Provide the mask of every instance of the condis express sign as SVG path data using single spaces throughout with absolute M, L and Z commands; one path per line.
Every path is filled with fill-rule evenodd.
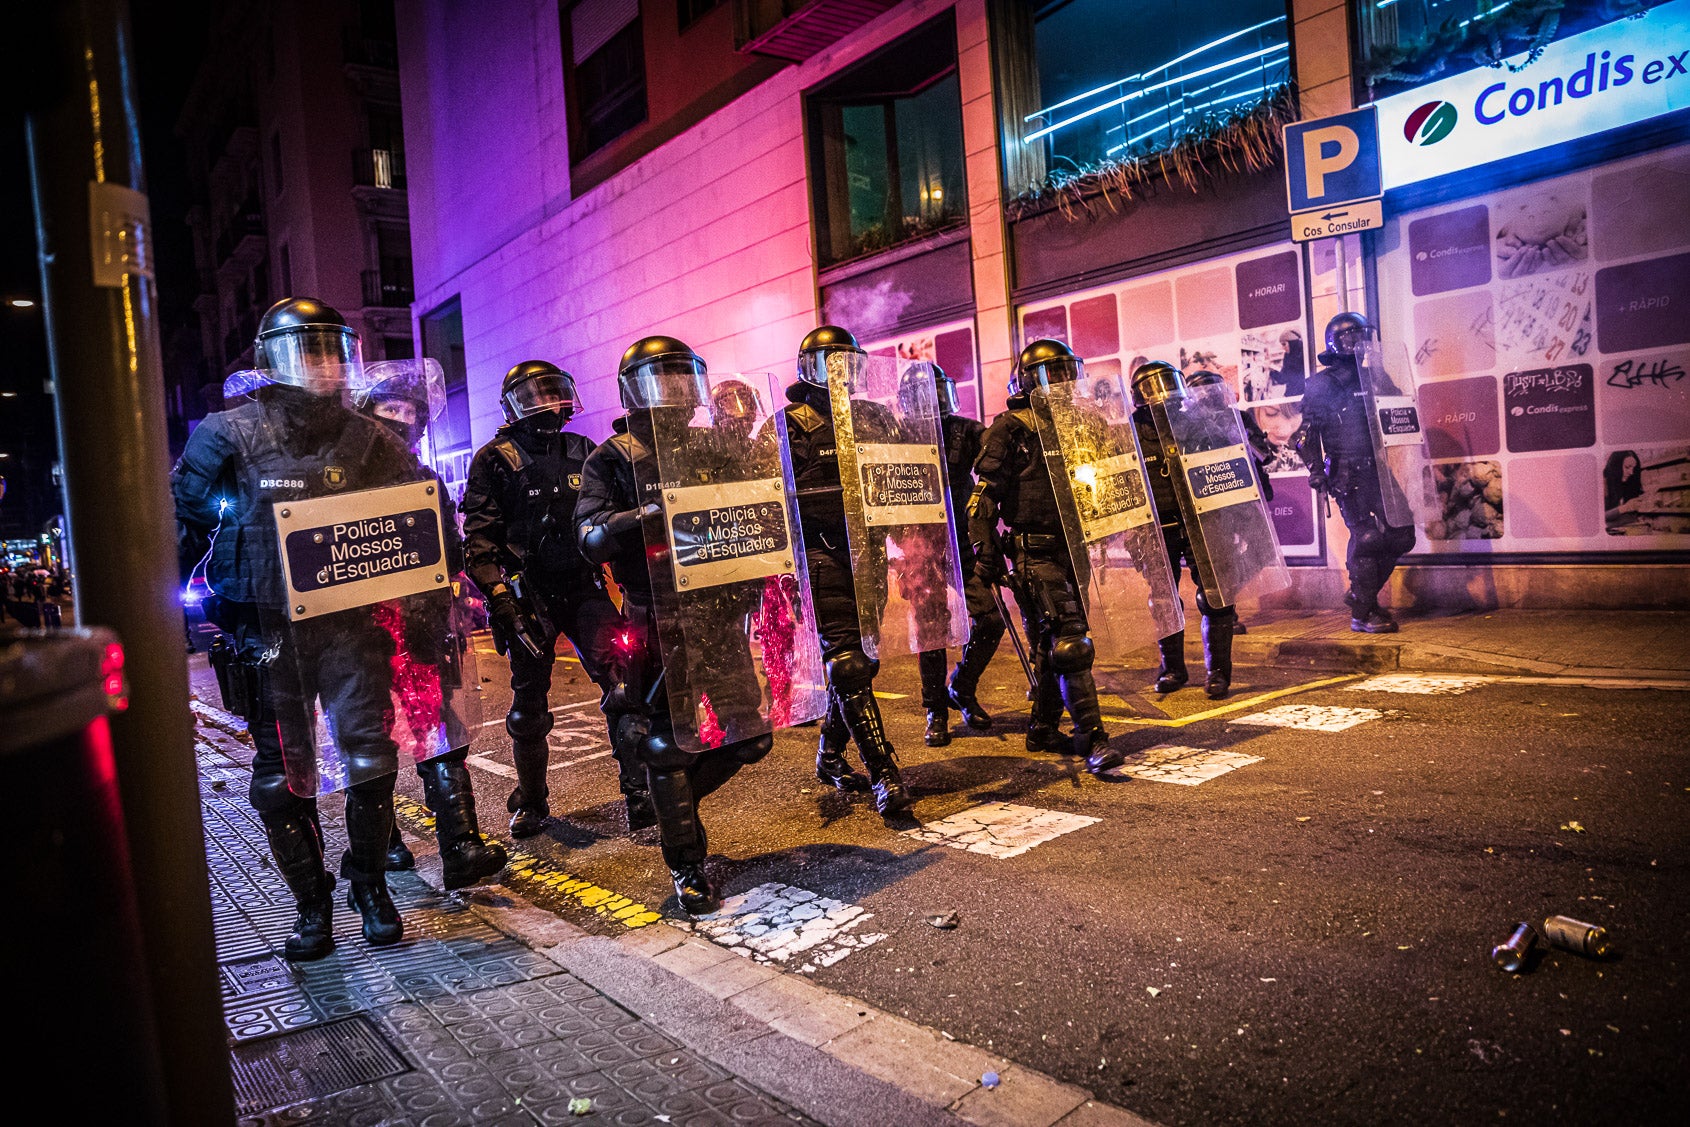
M 1621 20 L 1551 44 L 1536 61 L 1524 67 L 1525 56 L 1507 60 L 1510 67 L 1480 68 L 1378 101 L 1384 187 L 1387 191 L 1548 147 L 1690 107 L 1690 0 L 1672 0 L 1637 18 Z

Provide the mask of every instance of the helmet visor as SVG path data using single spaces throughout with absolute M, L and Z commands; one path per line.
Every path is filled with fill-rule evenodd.
M 619 378 L 624 405 L 627 409 L 645 409 L 661 407 L 680 407 L 695 408 L 708 400 L 708 377 L 698 364 L 684 360 L 657 360 L 622 373 Z
M 955 382 L 949 377 L 941 372 L 936 371 L 935 382 L 935 390 L 939 409 L 941 416 L 951 416 L 959 413 L 959 407 Z
M 364 383 L 359 337 L 346 327 L 327 325 L 307 325 L 279 332 L 261 341 L 265 361 L 264 368 L 271 382 L 299 388 L 312 394 L 325 396 L 353 390 Z
M 413 405 L 413 420 L 416 425 L 425 426 L 443 413 L 446 403 L 444 373 L 438 361 L 431 358 L 374 361 L 364 367 L 359 381 L 353 388 L 353 402 L 359 409 L 371 409 L 383 414 L 382 405 L 403 401 Z M 386 417 L 399 418 L 392 410 L 386 412 Z
M 748 387 L 736 384 L 732 386 L 718 387 L 713 395 L 714 414 L 718 422 L 754 423 L 762 412 L 754 392 Z
M 568 418 L 574 414 L 579 404 L 574 381 L 567 373 L 539 373 L 521 381 L 507 389 L 502 396 L 508 419 L 513 421 L 548 411 L 558 411 Z
M 1083 363 L 1076 357 L 1063 357 L 1059 356 L 1042 361 L 1032 366 L 1031 373 L 1037 384 L 1045 386 L 1075 382 L 1083 377 Z

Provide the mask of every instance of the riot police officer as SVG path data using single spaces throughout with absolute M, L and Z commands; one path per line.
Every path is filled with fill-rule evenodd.
M 1076 576 L 1029 396 L 1038 386 L 1074 381 L 1079 369 L 1077 358 L 1064 343 L 1043 338 L 1025 346 L 1012 376 L 1006 408 L 986 430 L 974 469 L 977 482 L 968 506 L 969 536 L 975 556 L 975 572 L 981 583 L 996 583 L 1004 578 L 1004 548 L 997 533 L 1000 520 L 1009 530 L 1007 553 L 1013 566 L 1013 588 L 1023 616 L 1037 684 L 1026 741 L 1028 751 L 1050 751 L 1058 738 L 1056 726 L 1065 707 L 1074 724 L 1073 750 L 1094 774 L 1121 764 L 1123 757 L 1108 747 L 1091 669 L 1094 652 L 1081 595 L 1082 581 Z
M 540 833 L 548 816 L 548 734 L 554 723 L 548 700 L 558 636 L 565 635 L 576 651 L 585 673 L 605 694 L 612 688 L 611 647 L 623 621 L 604 589 L 601 569 L 582 558 L 573 535 L 573 517 L 584 465 L 595 444 L 586 437 L 564 429 L 580 404 L 572 376 L 547 361 L 531 360 L 513 366 L 502 381 L 501 404 L 506 422 L 472 460 L 462 500 L 467 575 L 485 596 L 496 649 L 509 658 L 513 697 L 506 721 L 518 783 L 507 800 L 512 836 L 525 837 Z M 651 824 L 649 804 L 632 765 L 620 765 L 630 829 Z
M 828 709 L 821 726 L 816 768 L 818 779 L 846 792 L 872 788 L 876 808 L 882 815 L 908 807 L 913 800 L 903 783 L 872 685 L 880 665 L 863 652 L 856 583 L 852 568 L 829 383 L 830 378 L 852 379 L 865 354 L 850 331 L 827 324 L 805 336 L 797 356 L 797 381 L 787 388 L 786 420 L 790 457 L 797 488 L 801 523 L 829 691 Z M 843 757 L 847 739 L 854 741 L 868 771 L 867 785 Z M 830 365 L 839 367 L 839 375 L 830 377 Z
M 710 484 L 713 470 L 747 454 L 744 441 L 687 425 L 694 411 L 707 400 L 705 362 L 679 339 L 655 335 L 634 343 L 622 357 L 617 380 L 626 414 L 584 464 L 575 521 L 581 553 L 595 563 L 608 563 L 622 594 L 627 627 L 618 657 L 618 684 L 607 705 L 620 755 L 644 765 L 667 866 L 681 907 L 692 914 L 713 909 L 717 895 L 703 865 L 709 849 L 698 804 L 746 764 L 761 759 L 772 747 L 772 735 L 743 735 L 759 727 L 760 695 L 746 639 L 733 628 L 755 612 L 757 582 L 729 584 L 684 605 L 677 595 L 659 501 L 663 486 Z M 722 731 L 716 747 L 691 752 L 677 739 L 670 701 L 681 700 L 688 715 L 704 708 L 705 698 Z M 658 464 L 658 415 L 667 451 L 686 463 L 691 480 L 664 482 Z
M 974 572 L 974 552 L 965 530 L 957 539 L 971 633 L 946 686 L 946 650 L 926 650 L 919 655 L 923 703 L 927 716 L 925 744 L 940 747 L 950 743 L 949 710 L 953 705 L 971 728 L 985 730 L 992 722 L 977 698 L 978 683 L 1006 631 L 990 587 Z M 932 367 L 942 424 L 948 490 L 952 519 L 960 525 L 966 524 L 965 509 L 975 485 L 973 466 L 981 451 L 985 425 L 958 412 L 955 383 L 936 363 Z
M 434 815 L 445 889 L 452 890 L 472 885 L 501 871 L 509 859 L 502 845 L 481 838 L 471 777 L 466 765 L 469 743 L 416 764 L 426 803 Z M 444 409 L 444 387 L 433 361 L 396 361 L 371 366 L 366 386 L 355 395 L 361 410 L 388 428 L 407 450 L 418 454 L 425 429 Z M 405 619 L 406 652 L 394 656 L 396 682 L 428 676 L 431 651 L 454 632 L 447 620 L 453 607 L 427 606 Z M 441 489 L 441 503 L 449 574 L 456 577 L 465 567 L 455 504 Z M 413 869 L 415 861 L 395 824 L 388 853 L 388 871 Z M 450 660 L 461 661 L 461 655 L 450 655 Z
M 404 926 L 386 886 L 386 856 L 392 828 L 397 749 L 384 717 L 389 705 L 393 641 L 365 606 L 290 623 L 273 511 L 295 501 L 418 480 L 416 460 L 379 425 L 350 409 L 345 396 L 361 362 L 358 339 L 343 317 L 325 304 L 308 298 L 286 298 L 269 308 L 258 324 L 251 398 L 208 416 L 193 432 L 171 476 L 184 562 L 188 567 L 204 556 L 210 618 L 232 636 L 239 660 L 234 671 L 255 749 L 249 798 L 264 827 L 275 863 L 296 900 L 297 916 L 282 953 L 294 962 L 323 958 L 332 948 L 333 877 L 324 867 L 324 839 L 315 798 L 319 777 L 314 736 L 314 702 L 320 700 L 331 724 L 346 777 L 345 814 L 347 845 L 340 872 L 351 884 L 347 903 L 361 914 L 363 937 L 374 947 L 399 942 Z
M 1335 498 L 1350 536 L 1346 556 L 1349 586 L 1344 598 L 1351 611 L 1351 631 L 1385 634 L 1399 630 L 1393 615 L 1378 604 L 1378 596 L 1402 556 L 1413 548 L 1417 536 L 1412 526 L 1393 526 L 1387 519 L 1369 421 L 1367 400 L 1357 363 L 1366 343 L 1376 336 L 1373 326 L 1360 313 L 1344 312 L 1332 317 L 1325 330 L 1326 349 L 1318 358 L 1324 367 L 1307 381 L 1302 403 L 1303 421 L 1292 442 L 1309 471 L 1310 486 Z
M 1202 618 L 1202 637 L 1206 669 L 1205 692 L 1210 699 L 1224 699 L 1229 693 L 1233 670 L 1232 643 L 1237 616 L 1235 607 L 1216 605 L 1208 597 L 1190 541 L 1178 493 L 1181 470 L 1177 452 L 1159 432 L 1151 410 L 1152 402 L 1183 394 L 1185 385 L 1180 370 L 1160 360 L 1142 365 L 1132 373 L 1133 424 L 1137 430 L 1146 471 L 1177 591 L 1182 561 L 1190 571 L 1196 590 L 1196 602 Z M 1154 688 L 1158 693 L 1171 693 L 1190 682 L 1185 656 L 1185 634 L 1184 629 L 1158 640 L 1161 662 Z

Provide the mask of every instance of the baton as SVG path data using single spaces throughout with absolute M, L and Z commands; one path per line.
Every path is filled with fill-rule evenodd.
M 1036 681 L 1026 651 L 1025 644 L 1019 634 L 1009 613 L 1000 588 L 998 584 L 994 583 L 989 585 L 994 600 L 1028 682 L 1030 690 L 1036 690 Z

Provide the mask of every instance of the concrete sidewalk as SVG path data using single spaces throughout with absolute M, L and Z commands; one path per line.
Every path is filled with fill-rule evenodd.
M 1149 1127 L 1144 1119 L 1092 1099 L 1089 1093 L 791 974 L 740 956 L 636 907 L 582 897 L 618 923 L 614 938 L 589 933 L 523 898 L 518 890 L 563 882 L 518 850 L 503 884 L 441 894 L 438 859 L 425 810 L 403 801 L 400 822 L 418 858 L 418 870 L 389 877 L 407 927 L 404 941 L 387 949 L 367 946 L 337 884 L 336 951 L 317 963 L 289 964 L 278 956 L 294 914 L 292 897 L 271 862 L 261 826 L 245 800 L 251 749 L 236 718 L 196 701 L 197 747 L 220 976 L 241 1124 L 266 1127 L 300 1123 L 449 1127 L 457 1125 L 634 1124 L 1025 1125 L 1029 1127 Z M 331 859 L 342 851 L 341 802 L 327 795 L 320 804 Z
M 1395 634 L 1373 635 L 1350 632 L 1348 613 L 1268 610 L 1247 617 L 1248 633 L 1235 641 L 1235 661 L 1246 664 L 1274 664 L 1361 671 L 1403 670 L 1564 677 L 1586 680 L 1628 679 L 1690 681 L 1690 613 L 1681 611 L 1539 610 L 1496 610 L 1429 616 L 1399 615 L 1401 630 Z

